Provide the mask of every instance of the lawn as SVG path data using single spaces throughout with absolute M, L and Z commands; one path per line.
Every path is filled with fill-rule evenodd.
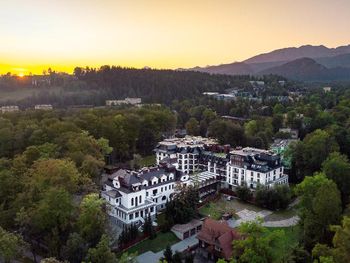
M 204 216 L 209 217 L 213 219 L 218 220 L 222 218 L 223 213 L 221 209 L 219 210 L 217 206 L 217 203 L 211 202 L 210 202 L 206 204 L 199 209 L 199 213 Z
M 156 238 L 152 240 L 151 239 L 147 239 L 128 249 L 127 251 L 128 253 L 132 253 L 137 252 L 138 254 L 139 255 L 145 252 L 149 251 L 158 252 L 166 248 L 167 245 L 172 245 L 180 241 L 172 232 L 165 232 L 167 233 L 158 232 Z

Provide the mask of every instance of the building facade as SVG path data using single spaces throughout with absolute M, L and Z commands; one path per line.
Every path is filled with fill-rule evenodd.
M 133 171 L 121 169 L 108 176 L 107 182 L 105 184 L 104 189 L 101 193 L 101 196 L 106 200 L 109 205 L 109 215 L 115 218 L 116 222 L 122 224 L 142 224 L 147 216 L 155 217 L 157 210 L 165 209 L 165 205 L 172 197 L 178 184 L 186 183 L 189 179 L 188 175 L 178 172 L 174 166 L 170 165 L 146 168 L 137 171 Z
M 153 219 L 158 211 L 164 209 L 166 204 L 176 192 L 177 186 L 195 186 L 198 190 L 200 199 L 203 200 L 216 193 L 223 188 L 233 189 L 238 186 L 246 185 L 254 190 L 260 185 L 271 187 L 278 184 L 288 184 L 288 175 L 284 175 L 284 169 L 280 155 L 276 154 L 271 151 L 253 148 L 237 148 L 231 151 L 228 146 L 221 146 L 214 140 L 206 138 L 187 136 L 183 138 L 168 139 L 159 143 L 155 149 L 157 166 L 134 171 L 120 169 L 109 175 L 101 195 L 109 205 L 109 214 L 122 224 L 142 224 L 149 214 Z

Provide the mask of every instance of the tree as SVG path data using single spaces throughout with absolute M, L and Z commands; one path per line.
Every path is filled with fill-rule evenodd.
M 252 193 L 251 191 L 247 185 L 248 184 L 243 184 L 245 185 L 239 186 L 237 187 L 236 190 L 237 197 L 241 199 L 243 201 L 249 201 L 252 197 Z
M 175 263 L 182 263 L 182 256 L 180 252 L 176 251 L 175 252 L 172 258 L 172 262 Z
M 102 236 L 99 242 L 96 247 L 97 248 L 90 248 L 88 251 L 87 257 L 87 261 L 93 263 L 115 263 L 116 259 L 115 255 L 111 250 L 109 246 L 109 239 L 106 235 L 102 235 Z
M 107 220 L 106 215 L 104 208 L 104 200 L 99 198 L 98 194 L 90 194 L 85 196 L 80 205 L 79 212 L 79 216 L 77 222 L 78 231 L 82 238 L 84 238 L 90 246 L 95 246 L 105 232 L 106 220 Z
M 331 180 L 326 178 L 325 174 L 319 173 L 311 177 L 306 177 L 301 184 L 298 185 L 296 189 L 297 194 L 301 197 L 300 206 L 300 224 L 302 228 L 303 238 L 306 248 L 310 249 L 318 242 L 326 243 L 330 241 L 330 236 L 329 225 L 338 223 L 340 218 L 341 206 L 340 194 L 335 183 Z
M 242 263 L 259 263 L 280 262 L 281 259 L 277 258 L 276 254 L 273 253 L 274 249 L 281 249 L 280 245 L 282 245 L 279 241 L 283 240 L 284 231 L 278 230 L 271 232 L 267 232 L 267 229 L 262 226 L 260 222 L 256 222 L 255 221 L 242 223 L 239 227 L 239 231 L 240 235 L 244 238 L 233 241 L 233 258 L 237 260 L 237 262 Z
M 154 239 L 156 237 L 156 233 L 154 228 L 152 224 L 152 220 L 150 215 L 149 213 L 145 220 L 144 227 L 143 225 L 144 233 L 147 235 L 149 235 L 150 239 Z
M 44 233 L 44 237 L 48 246 L 50 254 L 57 257 L 60 257 L 61 248 L 63 244 L 64 240 L 62 240 L 66 234 L 69 230 L 70 225 L 72 217 L 73 210 L 73 206 L 71 197 L 68 192 L 62 189 L 58 189 L 52 188 L 47 191 L 44 195 L 43 199 L 40 200 L 33 210 L 28 210 L 30 211 L 31 223 L 32 228 L 40 233 Z
M 78 184 L 80 175 L 75 166 L 73 162 L 67 160 L 53 159 L 46 160 L 40 160 L 36 161 L 29 171 L 28 180 L 27 184 L 25 185 L 26 191 L 26 196 L 29 195 L 29 197 L 36 199 L 42 194 L 47 191 L 48 187 L 61 187 L 71 193 L 78 191 Z
M 82 262 L 86 255 L 87 251 L 88 248 L 85 240 L 77 233 L 74 232 L 70 234 L 66 244 L 63 249 L 63 255 L 69 262 L 74 263 L 78 263 Z
M 342 225 L 331 226 L 331 230 L 335 232 L 332 243 L 333 243 L 333 247 L 329 247 L 326 245 L 321 244 L 317 244 L 314 248 L 312 252 L 313 256 L 321 259 L 321 257 L 331 259 L 336 263 L 345 263 L 349 262 L 350 256 L 350 217 L 344 217 L 343 222 L 342 220 Z
M 176 224 L 178 223 L 183 224 L 188 222 L 197 215 L 197 207 L 199 203 L 199 197 L 198 192 L 196 188 L 192 186 L 186 186 L 178 189 L 179 190 L 175 195 L 171 201 L 167 203 L 166 207 L 165 212 L 166 217 L 169 224 Z
M 281 209 L 286 209 L 289 204 L 291 200 L 291 196 L 290 189 L 288 185 L 276 185 L 272 188 L 270 188 L 262 186 L 258 187 L 257 192 L 256 190 L 255 200 L 258 205 L 262 207 L 265 207 L 272 210 Z
M 307 175 L 311 175 L 315 172 L 320 170 L 322 163 L 326 160 L 330 153 L 338 151 L 339 147 L 335 141 L 326 131 L 321 130 L 317 130 L 312 133 L 308 134 L 303 141 L 291 146 L 289 153 L 291 155 L 292 167 L 294 175 L 291 181 L 299 182 Z
M 252 120 L 248 122 L 244 125 L 246 135 L 249 136 L 255 136 L 259 130 L 258 124 L 256 120 Z
M 16 259 L 22 254 L 22 250 L 23 250 L 25 246 L 25 242 L 23 240 L 21 236 L 5 231 L 1 226 L 0 229 L 0 259 L 4 260 L 5 263 L 10 262 L 12 262 L 12 260 Z
M 322 166 L 322 170 L 325 175 L 329 178 L 333 180 L 336 184 L 341 193 L 343 208 L 345 207 L 349 199 L 350 191 L 350 163 L 347 156 L 341 154 L 337 152 L 331 153 L 329 157 L 323 162 Z
M 174 261 L 172 261 L 173 259 L 173 252 L 170 246 L 168 245 L 167 245 L 163 253 L 164 258 L 166 261 L 166 262 L 170 263 Z
M 118 259 L 118 263 L 135 263 L 139 262 L 137 260 L 137 255 L 136 251 L 135 253 L 130 253 L 127 252 L 123 253 L 121 257 Z
M 188 122 L 187 122 L 185 126 L 186 128 L 187 133 L 191 135 L 199 135 L 200 130 L 199 123 L 195 118 L 190 118 Z

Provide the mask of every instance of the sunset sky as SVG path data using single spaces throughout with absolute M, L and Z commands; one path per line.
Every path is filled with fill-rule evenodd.
M 243 60 L 257 54 L 279 48 L 309 44 L 318 45 L 322 44 L 331 47 L 350 44 L 350 0 L 176 0 L 49 0 L 7 0 L 0 3 L 0 75 L 10 71 L 15 74 L 41 73 L 44 68 L 52 67 L 54 70 L 70 72 L 76 66 L 90 66 L 97 67 L 104 64 L 139 67 L 149 66 L 156 68 L 173 68 L 211 65 Z

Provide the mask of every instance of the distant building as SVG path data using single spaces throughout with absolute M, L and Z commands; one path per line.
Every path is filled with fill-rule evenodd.
M 299 131 L 297 129 L 285 128 L 281 128 L 280 127 L 279 132 L 284 133 L 285 133 L 289 134 L 291 139 L 298 139 L 299 137 Z M 302 117 L 304 116 L 299 116 Z
M 141 98 L 127 98 L 129 97 L 125 98 L 125 100 L 128 104 L 135 105 L 140 104 L 141 102 Z
M 155 149 L 157 165 L 161 160 L 165 158 L 175 159 L 178 161 L 175 165 L 177 169 L 183 172 L 188 174 L 193 172 L 198 169 L 199 161 L 199 155 L 201 150 L 212 145 L 217 145 L 218 143 L 216 140 L 199 136 L 186 136 L 183 138 L 176 138 L 166 139 L 158 143 Z
M 291 167 L 291 158 L 287 156 L 285 154 L 291 144 L 298 141 L 298 139 L 275 139 L 273 144 L 271 144 L 270 149 L 272 151 L 275 153 L 280 155 L 282 159 L 282 162 L 285 167 L 285 168 L 290 169 Z
M 286 82 L 287 81 L 281 80 L 279 81 L 278 82 L 280 86 L 285 86 Z
M 238 240 L 242 238 L 240 234 L 234 229 L 230 227 L 226 221 L 217 221 L 207 217 L 203 223 L 202 227 L 200 231 L 197 235 L 197 239 L 199 240 L 199 245 L 198 252 L 202 254 L 206 258 L 209 260 L 213 260 L 216 262 L 218 259 L 223 258 L 226 260 L 230 260 L 232 256 L 233 249 L 232 244 L 234 240 Z
M 37 110 L 52 110 L 53 108 L 51 104 L 42 104 L 40 105 L 35 105 L 34 109 Z
M 261 87 L 265 86 L 265 82 L 263 81 L 249 81 L 250 84 L 255 87 Z
M 203 95 L 212 96 L 218 95 L 220 93 L 216 92 L 203 92 Z
M 333 88 L 329 87 L 323 87 L 323 91 L 326 92 L 324 93 L 331 92 L 331 89 Z
M 123 100 L 106 100 L 105 105 L 111 107 L 111 106 L 128 105 L 137 105 L 141 104 L 141 98 L 126 98 Z
M 126 104 L 128 103 L 124 100 L 106 100 L 105 104 L 107 105 L 105 106 L 111 106 L 109 107 L 113 106 L 117 106 L 125 104 Z
M 19 107 L 15 105 L 12 105 L 8 106 L 2 106 L 1 108 L 1 112 L 3 113 L 10 112 L 14 112 L 19 111 Z

